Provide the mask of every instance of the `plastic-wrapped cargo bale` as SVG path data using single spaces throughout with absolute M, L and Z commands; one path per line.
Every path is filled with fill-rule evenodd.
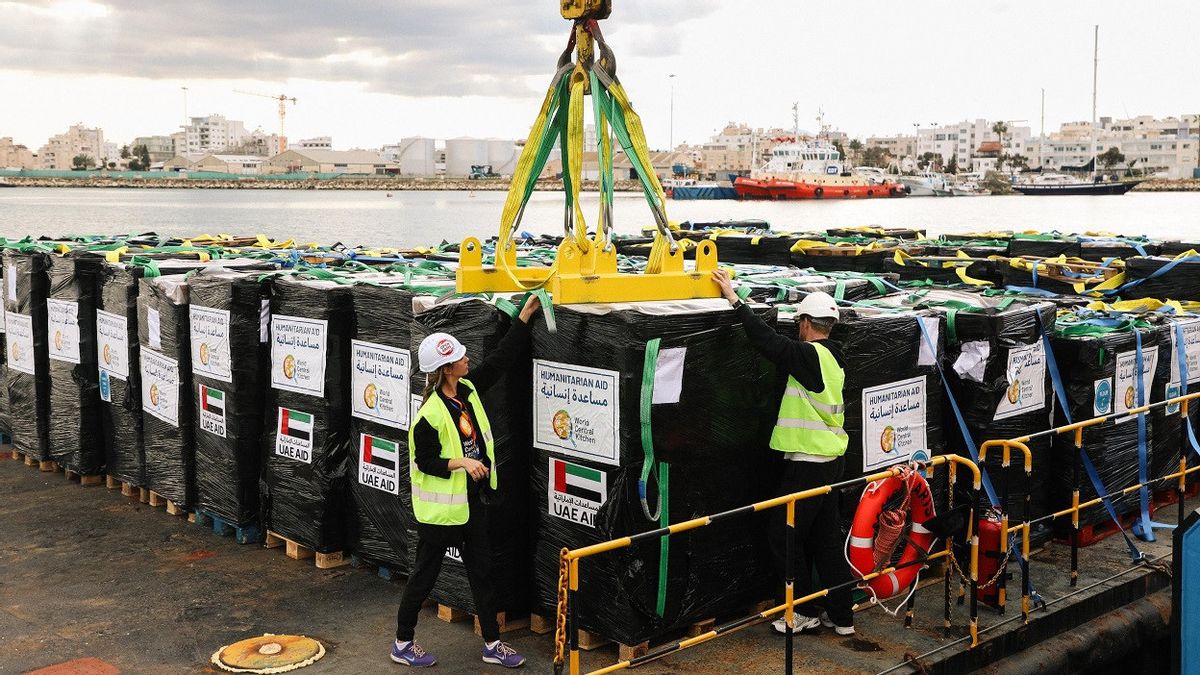
M 945 321 L 933 312 L 899 312 L 857 308 L 843 311 L 830 336 L 846 357 L 846 378 L 844 387 L 845 417 L 844 427 L 849 437 L 846 459 L 846 479 L 873 472 L 894 464 L 944 453 L 944 392 L 936 364 L 945 357 Z M 778 331 L 794 340 L 797 335 L 794 306 L 780 306 Z M 919 322 L 923 323 L 930 340 L 925 339 Z
M 1191 251 L 1200 251 L 1200 241 L 1191 241 L 1172 240 L 1159 242 L 1159 250 L 1158 255 L 1173 257 Z
M 5 265 L 0 257 L 0 431 L 7 435 L 11 438 L 11 424 L 9 410 L 7 375 L 8 371 L 6 315 L 6 304 L 7 291 L 4 285 L 4 279 Z
M 520 355 L 499 381 L 480 395 L 492 427 L 496 468 L 499 479 L 494 502 L 487 506 L 496 610 L 514 616 L 528 612 L 531 594 L 529 505 L 530 501 L 530 371 L 527 355 Z M 505 310 L 514 298 L 458 298 L 440 301 L 430 296 L 416 296 L 413 301 L 410 350 L 415 355 L 422 340 L 433 332 L 449 332 L 466 346 L 469 357 L 476 363 L 484 360 L 508 330 L 512 317 Z M 455 551 L 449 551 L 430 597 L 437 602 L 473 614 L 477 613 L 462 560 Z M 425 385 L 425 375 L 414 371 L 413 392 L 419 396 Z M 404 472 L 401 480 L 408 481 L 408 473 Z M 415 553 L 415 536 L 410 543 Z
M 537 610 L 552 616 L 557 592 L 559 549 L 593 544 L 651 529 L 667 519 L 672 523 L 741 506 L 771 495 L 777 486 L 778 454 L 767 449 L 784 383 L 773 367 L 753 349 L 735 314 L 724 300 L 556 306 L 557 334 L 549 334 L 541 321 L 534 325 L 534 450 L 532 492 L 536 507 L 535 585 Z M 740 612 L 777 591 L 767 552 L 765 531 L 752 520 L 734 520 L 726 523 L 592 557 L 582 563 L 590 583 L 580 588 L 577 606 L 580 627 L 627 645 L 653 640 L 698 619 Z M 646 505 L 639 498 L 639 482 L 644 470 L 657 469 L 658 481 L 648 480 Z M 655 366 L 647 368 L 646 353 L 651 340 L 660 340 Z M 642 405 L 643 389 L 652 381 L 654 395 Z
M 31 246 L 21 251 L 9 249 L 4 252 L 4 277 L 6 310 L 7 386 L 9 398 L 10 424 L 15 450 L 39 460 L 49 460 L 49 387 L 46 301 L 49 289 L 50 253 Z
M 987 259 L 968 258 L 953 256 L 910 256 L 898 251 L 894 257 L 883 261 L 883 271 L 898 275 L 902 281 L 930 281 L 941 284 L 967 284 L 979 286 L 997 285 L 1003 282 L 995 261 Z
M 893 274 L 866 274 L 830 272 L 825 274 L 808 273 L 792 270 L 745 275 L 737 278 L 739 286 L 747 286 L 751 289 L 749 298 L 760 301 L 797 302 L 812 292 L 819 291 L 827 293 L 839 300 L 858 301 L 885 295 L 897 289 L 898 276 Z
M 192 412 L 195 453 L 196 508 L 240 526 L 254 523 L 258 517 L 263 418 L 271 352 L 268 341 L 270 310 L 270 276 L 212 268 L 189 276 L 189 346 L 194 405 Z
M 992 256 L 1006 256 L 1008 252 L 1008 239 L 971 239 L 950 235 L 946 235 L 938 240 L 938 255 L 947 256 L 956 256 L 960 252 L 972 258 L 988 258 Z M 924 239 L 917 244 L 925 244 Z
M 1023 289 L 1030 288 L 1057 294 L 1078 295 L 1118 288 L 1125 263 L 1117 260 L 1100 263 L 1062 256 L 1050 259 L 1010 258 L 1007 265 L 1000 264 L 1000 272 L 1005 286 Z
M 829 237 L 866 237 L 871 238 L 913 240 L 924 238 L 924 232 L 910 228 L 892 228 L 873 226 L 856 226 L 854 227 L 830 228 L 826 231 Z
M 350 448 L 349 355 L 354 316 L 349 286 L 332 281 L 287 276 L 276 278 L 272 291 L 270 334 L 271 355 L 270 386 L 267 396 L 262 501 L 266 529 L 324 554 L 343 549 L 344 518 Z
M 101 428 L 95 316 L 98 277 L 103 261 L 96 256 L 85 254 L 49 257 L 50 288 L 47 303 L 47 326 L 50 392 L 49 397 L 49 450 L 51 458 L 63 467 L 83 475 L 99 475 L 105 464 L 105 448 L 102 435 L 95 432 Z
M 1081 245 L 1077 237 L 1056 232 L 1043 233 L 1024 232 L 1014 234 L 1008 245 L 1008 256 L 1013 258 L 1023 256 L 1052 257 L 1063 255 L 1071 257 L 1079 257 L 1081 252 Z
M 1133 257 L 1125 260 L 1127 284 L 1119 291 L 1121 298 L 1131 299 L 1150 298 L 1195 301 L 1200 300 L 1200 255 L 1194 251 L 1189 251 L 1174 257 L 1161 256 Z
M 978 445 L 987 440 L 1016 438 L 1042 431 L 1052 427 L 1053 385 L 1047 366 L 1042 331 L 1053 331 L 1058 307 L 1049 302 L 1023 301 L 1001 296 L 987 296 L 951 290 L 935 289 L 906 296 L 890 296 L 879 302 L 898 307 L 920 307 L 946 314 L 947 342 L 943 368 L 972 439 Z M 1001 453 L 989 454 L 986 466 L 999 499 L 1003 499 L 1005 486 L 1009 495 L 1007 509 L 1013 519 L 1033 519 L 1049 513 L 1050 438 L 1042 437 L 1028 443 L 1034 457 L 1032 479 L 1026 480 L 1022 461 L 1014 460 L 1008 471 L 1003 471 Z M 959 454 L 968 455 L 962 433 L 953 414 L 947 415 L 948 447 L 961 448 Z M 1025 513 L 1025 494 L 1030 495 L 1029 513 Z
M 137 304 L 138 316 L 140 399 L 142 406 L 145 487 L 184 508 L 190 508 L 195 499 L 195 469 L 188 305 L 188 286 L 183 276 L 158 276 L 140 279 Z
M 405 284 L 403 274 L 352 286 L 355 331 L 351 346 L 350 394 L 351 406 L 350 507 L 348 515 L 347 548 L 370 563 L 386 566 L 394 573 L 406 574 L 411 571 L 416 523 L 412 510 L 408 455 L 408 430 L 421 388 L 414 384 L 415 360 L 410 349 L 413 299 L 415 295 L 441 295 L 454 290 L 454 281 Z
M 785 233 L 745 234 L 738 232 L 716 232 L 703 237 L 715 239 L 722 263 L 752 263 L 787 266 L 790 262 L 791 249 L 801 237 Z
M 1077 235 L 1080 241 L 1080 257 L 1086 260 L 1102 261 L 1114 258 L 1126 258 L 1137 256 L 1157 255 L 1161 249 L 1160 245 L 1146 237 L 1129 237 L 1107 236 Z
M 1140 431 L 1140 421 L 1123 414 L 1137 406 L 1137 341 L 1134 330 L 1141 334 L 1143 370 L 1140 384 L 1148 403 L 1159 353 L 1156 332 L 1147 327 L 1135 328 L 1130 321 L 1114 326 L 1092 323 L 1090 319 L 1060 314 L 1052 341 L 1054 355 L 1067 397 L 1071 421 L 1079 421 L 1103 415 L 1117 418 L 1085 429 L 1083 433 L 1083 449 L 1094 466 L 1106 492 L 1113 494 L 1139 481 L 1139 445 L 1152 443 L 1153 434 L 1152 419 L 1146 415 L 1144 432 Z M 1078 456 L 1072 433 L 1054 436 L 1051 469 L 1051 507 L 1057 510 L 1069 506 L 1073 487 L 1073 468 Z M 1112 500 L 1117 513 L 1126 514 L 1138 510 L 1137 492 Z M 1110 519 L 1104 508 L 1092 508 L 1081 513 L 1080 523 L 1091 525 Z M 1081 502 L 1097 497 L 1097 491 L 1081 468 Z M 1067 418 L 1061 406 L 1057 408 L 1056 425 L 1066 424 Z
M 883 272 L 884 260 L 892 258 L 900 246 L 882 239 L 878 244 L 865 245 L 836 243 L 826 244 L 818 242 L 806 242 L 802 240 L 796 243 L 795 250 L 791 251 L 790 261 L 792 265 L 802 268 L 810 268 L 820 271 L 845 271 L 879 273 Z M 905 249 L 913 255 L 919 255 L 924 253 L 922 248 L 914 246 Z

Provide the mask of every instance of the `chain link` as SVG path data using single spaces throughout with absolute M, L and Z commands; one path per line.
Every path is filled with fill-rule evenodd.
M 567 610 L 568 580 L 568 561 L 567 557 L 569 550 L 564 547 L 560 552 L 560 556 L 556 618 L 554 668 L 556 674 L 561 673 L 564 668 L 567 636 L 566 616 Z
M 981 590 L 989 587 L 997 583 L 1006 570 L 1008 562 L 1012 559 L 1013 549 L 1010 548 L 1005 558 L 998 568 L 996 572 L 990 580 L 982 584 L 977 584 L 977 589 Z M 951 549 L 949 557 L 953 571 L 961 578 L 965 581 L 970 578 L 961 568 L 957 562 L 957 558 Z

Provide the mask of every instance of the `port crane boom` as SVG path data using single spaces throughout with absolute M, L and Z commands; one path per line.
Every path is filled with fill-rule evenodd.
M 274 95 L 270 95 L 240 90 L 234 90 L 234 92 L 242 94 L 272 99 L 278 101 L 279 132 L 280 142 L 280 152 L 286 151 L 287 147 L 287 139 L 285 130 L 286 104 L 290 101 L 294 106 L 297 102 L 296 97 L 290 97 L 285 94 Z

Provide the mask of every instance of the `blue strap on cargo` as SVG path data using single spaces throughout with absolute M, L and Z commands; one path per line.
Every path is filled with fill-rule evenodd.
M 1176 357 L 1179 363 L 1180 385 L 1179 396 L 1188 393 L 1190 376 L 1186 358 L 1187 358 L 1183 329 L 1181 322 L 1175 322 L 1176 350 Z M 1189 442 L 1194 452 L 1200 455 L 1200 439 L 1198 441 L 1190 415 L 1182 421 L 1186 426 Z
M 1178 258 L 1171 261 L 1146 277 L 1129 281 L 1116 288 L 1103 291 L 1103 295 L 1115 295 L 1133 288 L 1147 281 L 1157 278 L 1166 274 L 1182 263 L 1200 263 L 1200 256 L 1186 256 L 1188 257 Z
M 1032 287 L 1013 285 L 1007 285 L 1004 289 L 1018 292 L 1023 294 L 1042 297 L 1051 298 L 1059 297 L 1060 294 L 1044 289 Z
M 1153 531 L 1156 527 L 1160 529 L 1173 527 L 1169 525 L 1152 521 L 1149 512 L 1149 490 L 1146 484 L 1148 480 L 1148 459 L 1146 414 L 1142 412 L 1137 414 L 1138 432 L 1139 483 L 1143 484 L 1139 491 L 1140 517 L 1131 528 L 1134 534 L 1145 541 L 1152 542 L 1156 540 Z M 1135 328 L 1135 383 L 1136 401 L 1138 408 L 1146 404 L 1146 396 L 1143 377 L 1144 359 L 1141 334 Z
M 1125 530 L 1097 471 L 1083 447 L 1079 447 L 1078 452 L 1081 465 L 1084 469 L 1097 495 L 1101 497 L 1103 505 L 1124 539 L 1133 561 L 1137 562 L 1145 559 L 1145 555 L 1136 546 Z M 1049 337 L 1039 313 L 1035 315 L 1042 337 L 1047 364 L 1058 402 L 1069 425 L 1074 423 L 1070 411 L 1069 403 L 1052 348 Z
M 668 494 L 669 471 L 667 462 L 657 462 L 655 458 L 651 422 L 654 381 L 661 338 L 653 338 L 647 342 L 640 395 L 640 416 L 641 438 L 644 455 L 642 470 L 638 483 L 639 500 L 644 514 L 649 521 L 657 521 L 660 527 L 667 527 L 669 523 Z M 669 536 L 659 537 L 660 549 L 659 576 L 656 611 L 660 617 L 664 615 L 666 598 L 669 555 Z M 647 495 L 651 477 L 657 485 L 657 501 L 655 512 L 651 513 Z

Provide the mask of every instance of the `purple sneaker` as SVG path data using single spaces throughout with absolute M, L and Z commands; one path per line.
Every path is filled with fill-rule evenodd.
M 398 642 L 394 641 L 391 651 L 391 658 L 394 662 L 417 668 L 423 668 L 430 667 L 436 664 L 436 658 L 432 655 L 427 653 L 418 645 L 414 641 L 407 642 L 402 650 Z
M 494 649 L 489 647 L 485 642 L 482 655 L 482 660 L 487 663 L 497 664 L 507 668 L 517 668 L 522 666 L 525 662 L 525 658 L 518 653 L 510 646 L 503 642 L 497 642 Z

